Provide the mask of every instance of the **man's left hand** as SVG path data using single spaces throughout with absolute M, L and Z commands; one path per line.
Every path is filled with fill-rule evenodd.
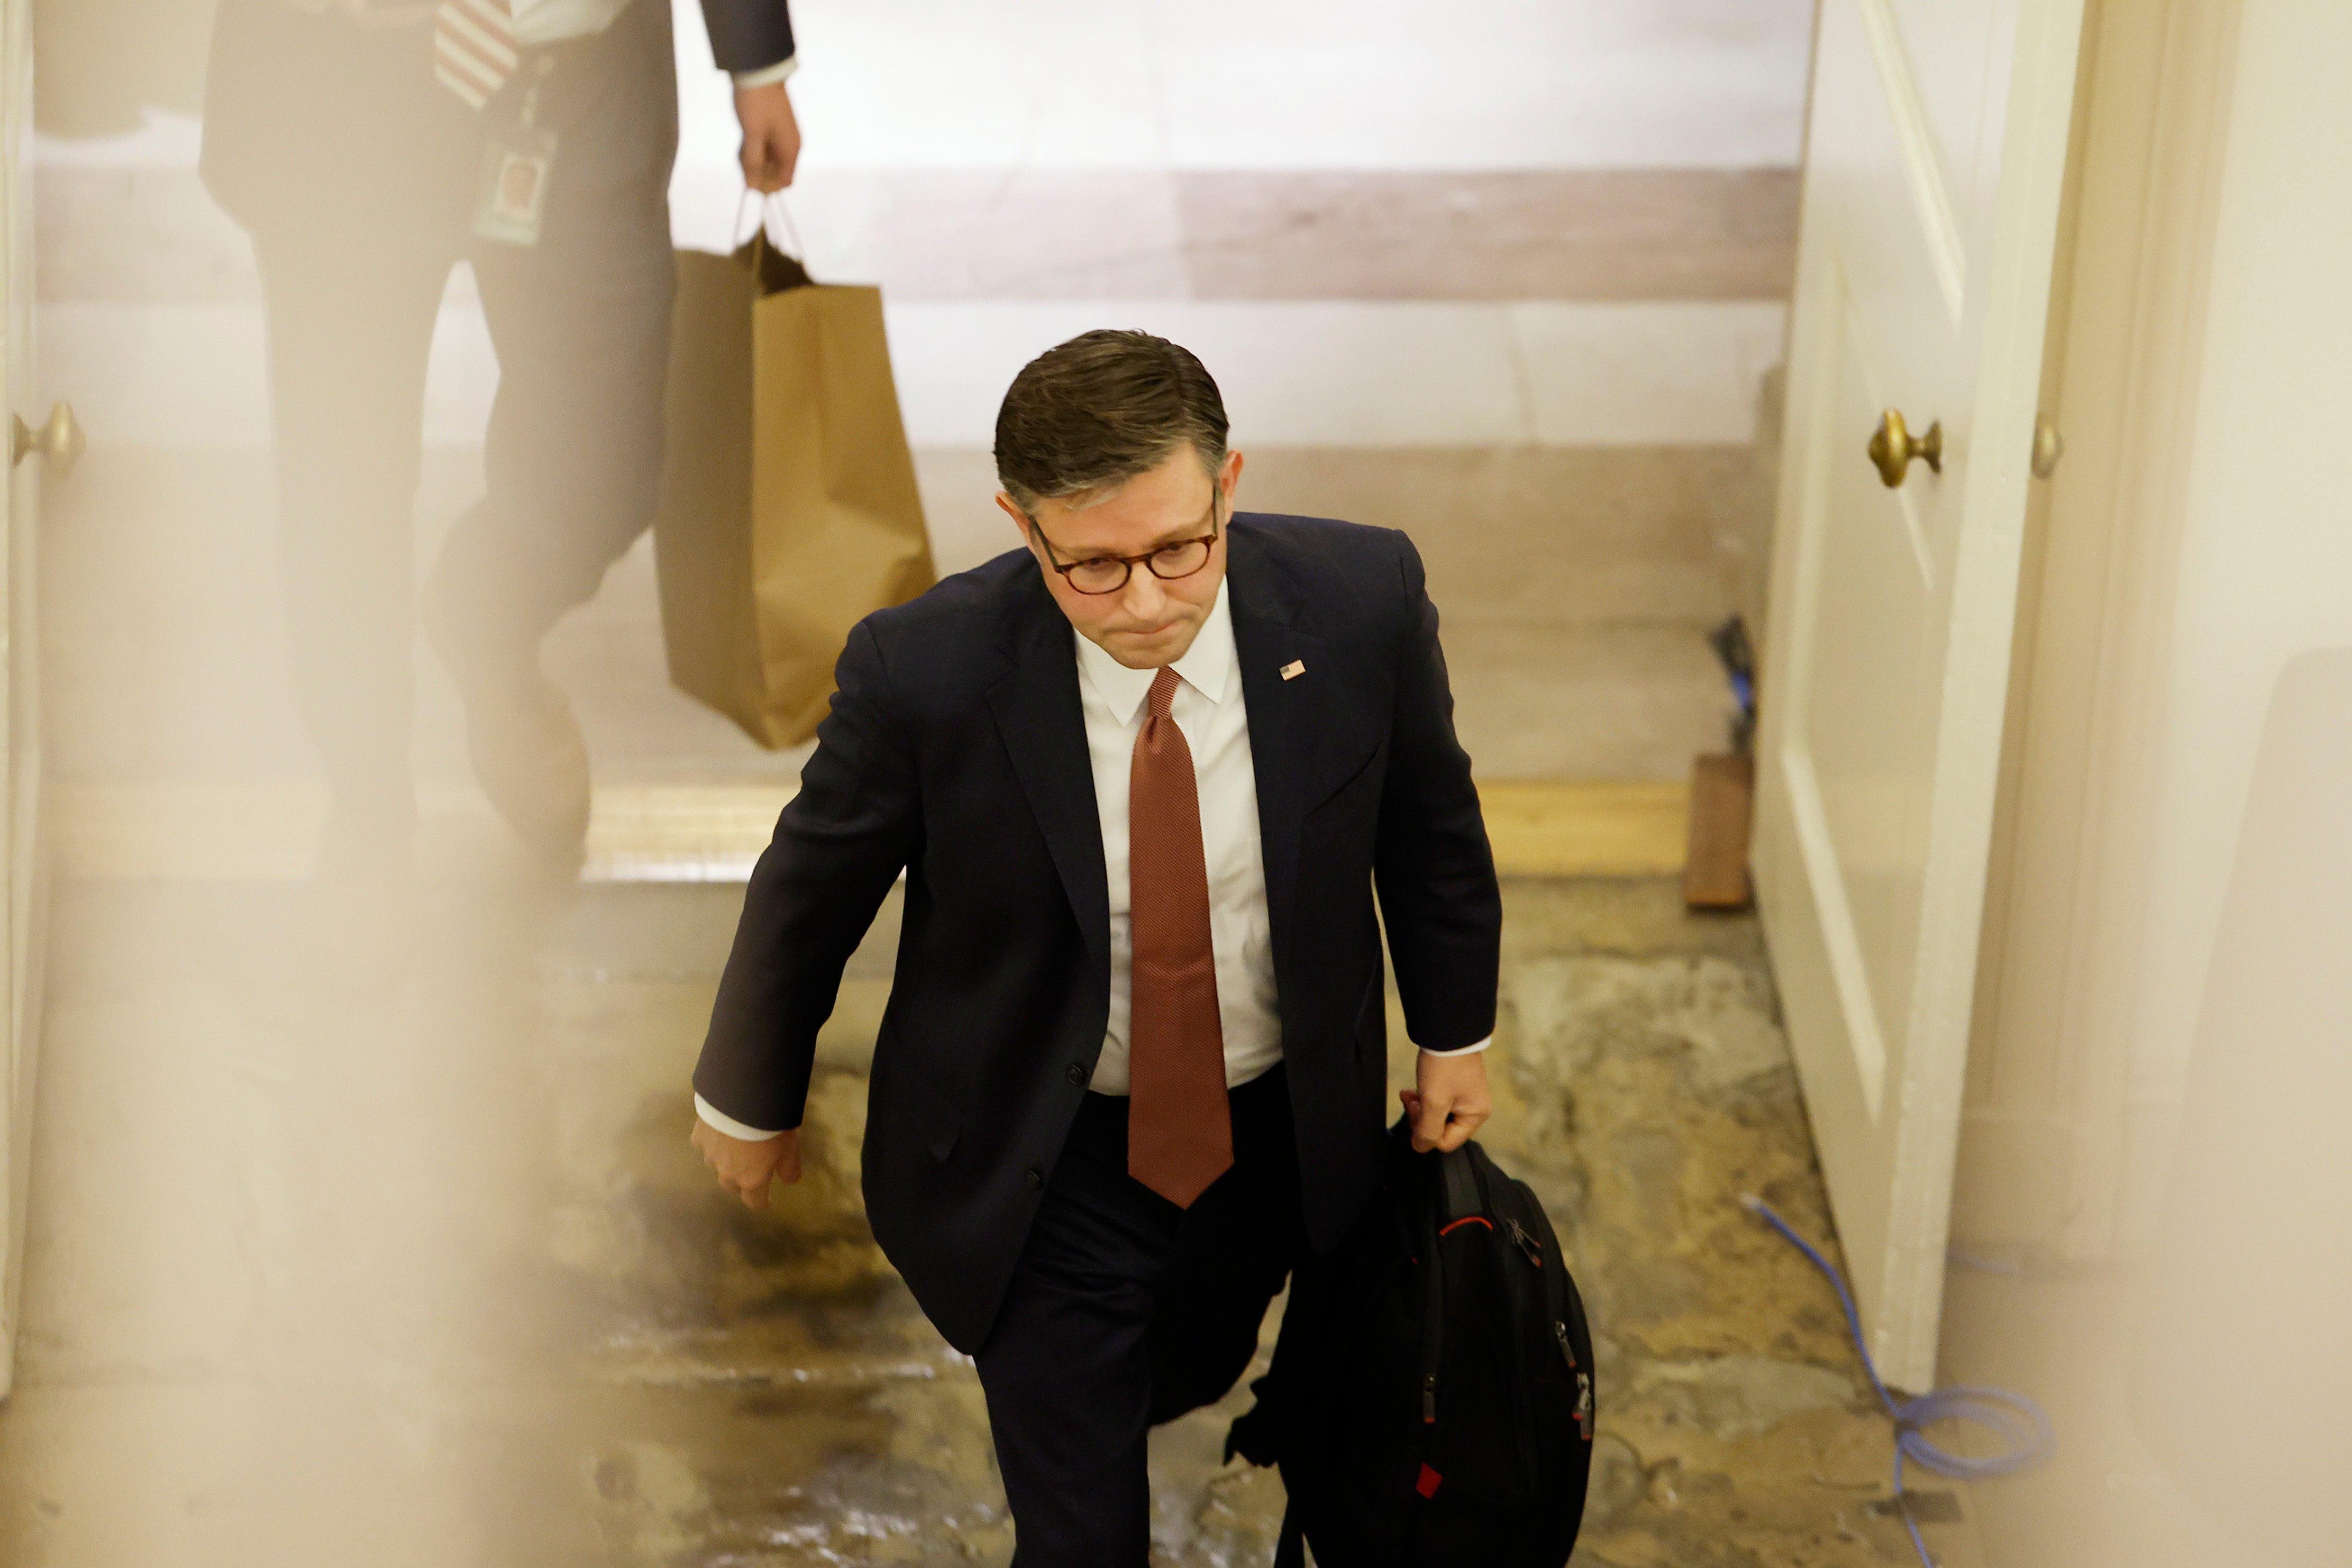
M 780 191 L 792 184 L 802 140 L 785 82 L 779 81 L 758 87 L 734 89 L 734 101 L 742 133 L 740 160 L 747 185 L 766 195 Z
M 721 1185 L 755 1211 L 769 1208 L 772 1183 L 796 1183 L 801 1177 L 799 1130 L 788 1130 L 763 1140 L 747 1141 L 726 1134 L 696 1117 L 689 1140 L 718 1176 Z
M 1418 1055 L 1417 1090 L 1400 1090 L 1400 1096 L 1412 1124 L 1412 1146 L 1416 1152 L 1452 1151 L 1462 1147 L 1492 1113 L 1483 1051 L 1461 1056 L 1434 1056 L 1423 1051 Z

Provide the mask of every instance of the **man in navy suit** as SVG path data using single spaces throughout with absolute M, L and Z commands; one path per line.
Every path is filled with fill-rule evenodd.
M 1482 1050 L 1494 1030 L 1501 910 L 1494 868 L 1417 553 L 1404 534 L 1328 521 L 1234 511 L 1242 468 L 1215 384 L 1192 353 L 1145 333 L 1100 331 L 1066 342 L 1024 368 L 1003 401 L 995 443 L 1003 495 L 1027 544 L 857 626 L 838 664 L 839 689 L 795 798 L 754 872 L 698 1070 L 696 1142 L 727 1186 L 756 1207 L 800 1170 L 797 1142 L 818 1029 L 832 1010 L 844 965 L 902 870 L 907 890 L 895 982 L 874 1055 L 863 1180 L 873 1232 L 944 1337 L 976 1358 L 1016 1531 L 1018 1568 L 1144 1568 L 1149 1553 L 1148 1426 L 1223 1397 L 1249 1364 L 1265 1309 L 1301 1248 L 1334 1246 L 1377 1184 L 1386 1094 L 1383 926 L 1419 1067 L 1405 1103 L 1418 1147 L 1458 1147 L 1488 1113 Z

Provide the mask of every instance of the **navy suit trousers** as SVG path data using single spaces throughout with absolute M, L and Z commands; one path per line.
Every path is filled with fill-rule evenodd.
M 1087 1094 L 1045 1194 L 994 1324 L 976 1358 L 1016 1533 L 1014 1568 L 1147 1568 L 1150 1511 L 1145 1447 L 1149 1427 L 1222 1399 L 1251 1364 L 1266 1310 L 1304 1245 L 1294 1129 L 1285 1073 L 1280 1066 L 1230 1092 L 1236 1163 L 1188 1209 L 1181 1209 L 1127 1174 L 1127 1099 Z

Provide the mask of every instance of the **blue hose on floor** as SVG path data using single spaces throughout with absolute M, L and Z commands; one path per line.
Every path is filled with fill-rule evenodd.
M 1998 1388 L 1959 1385 L 1898 1401 L 1881 1380 L 1865 1343 L 1853 1299 L 1837 1269 L 1758 1196 L 1743 1194 L 1740 1201 L 1797 1248 L 1829 1279 L 1843 1309 L 1852 1339 L 1874 1391 L 1896 1426 L 1893 1476 L 1894 1498 L 1923 1565 L 1935 1568 L 1907 1503 L 1904 1487 L 1906 1457 L 1939 1474 L 1969 1480 L 2005 1476 L 2032 1468 L 2047 1459 L 2054 1445 L 2054 1433 L 2047 1415 L 2031 1398 Z M 1942 1449 L 1928 1439 L 1922 1428 L 1945 1420 L 1970 1420 L 2001 1436 L 2009 1451 L 1986 1458 L 1971 1458 Z

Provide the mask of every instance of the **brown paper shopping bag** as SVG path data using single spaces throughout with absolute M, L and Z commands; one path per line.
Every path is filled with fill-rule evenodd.
M 915 597 L 935 580 L 925 525 L 891 374 L 878 289 L 813 283 L 800 264 L 758 237 L 730 256 L 681 250 L 667 398 L 667 461 L 655 542 L 669 675 L 675 685 L 732 719 L 760 745 L 778 749 L 807 740 L 827 710 L 835 661 L 850 630 L 866 613 Z

